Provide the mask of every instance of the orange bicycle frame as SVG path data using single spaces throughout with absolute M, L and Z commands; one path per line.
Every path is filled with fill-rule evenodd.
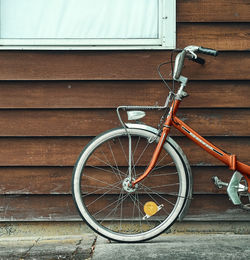
M 236 155 L 229 154 L 223 151 L 211 143 L 201 136 L 181 120 L 176 116 L 176 113 L 180 104 L 181 100 L 174 99 L 172 103 L 170 110 L 163 127 L 160 139 L 154 152 L 152 158 L 148 167 L 144 173 L 131 184 L 134 185 L 142 180 L 149 174 L 156 164 L 164 143 L 170 130 L 171 126 L 173 126 L 182 133 L 199 146 L 213 156 L 225 164 L 229 166 L 229 169 L 236 171 L 236 170 L 240 172 L 245 178 L 248 184 L 248 192 L 250 192 L 250 166 L 238 161 Z

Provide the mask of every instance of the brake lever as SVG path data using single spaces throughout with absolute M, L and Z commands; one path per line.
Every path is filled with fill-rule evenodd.
M 195 54 L 195 55 L 188 53 L 187 55 L 188 59 L 199 64 L 204 65 L 205 64 L 205 60 L 204 59 L 200 57 Z
M 198 55 L 197 57 L 197 53 L 196 55 L 192 50 L 187 50 L 192 56 L 191 60 L 192 59 L 197 59 Z

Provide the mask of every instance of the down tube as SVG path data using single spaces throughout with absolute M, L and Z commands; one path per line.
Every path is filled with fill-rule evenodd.
M 231 156 L 227 154 L 218 148 L 201 136 L 196 132 L 177 117 L 175 116 L 172 121 L 173 126 L 198 145 L 216 158 L 224 163 L 230 167 L 230 169 L 236 168 L 232 166 L 235 165 L 234 158 L 234 156 Z

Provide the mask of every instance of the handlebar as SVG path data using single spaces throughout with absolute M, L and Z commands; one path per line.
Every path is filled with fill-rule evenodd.
M 216 56 L 218 55 L 218 51 L 217 50 L 201 47 L 199 47 L 198 50 L 198 52 L 202 53 L 207 55 Z
M 196 53 L 197 52 L 204 54 L 213 56 L 217 56 L 218 55 L 218 51 L 215 51 L 217 50 L 196 46 L 187 46 L 176 56 L 174 69 L 173 78 L 176 80 L 178 80 L 181 74 L 182 69 L 184 64 L 184 60 L 186 56 L 187 57 L 191 60 L 202 65 L 205 64 L 205 59 L 198 57 Z

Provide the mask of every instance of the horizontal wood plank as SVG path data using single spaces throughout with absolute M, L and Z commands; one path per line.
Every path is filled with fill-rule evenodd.
M 177 0 L 177 21 L 182 22 L 250 22 L 250 5 L 249 1 L 245 0 L 219 0 L 221 1 L 213 0 Z
M 3 196 L 0 196 L 0 221 L 79 221 L 80 219 L 79 215 L 74 205 L 72 196 L 68 195 L 35 195 L 31 196 L 19 195 L 7 195 Z M 235 220 L 242 221 L 250 221 L 248 212 L 242 210 L 237 207 L 233 206 L 226 195 L 215 195 L 211 196 L 207 195 L 194 195 L 188 214 L 186 219 L 209 221 L 217 220 L 226 221 Z
M 0 116 L 1 120 L 0 129 L 0 136 L 93 136 L 112 128 L 121 126 L 120 125 L 115 109 L 85 109 L 81 110 L 77 109 L 71 110 L 0 110 Z M 250 109 L 180 109 L 178 112 L 178 117 L 188 124 L 202 135 L 207 136 L 250 136 L 249 126 Z M 164 111 L 149 111 L 143 121 L 150 125 L 157 126 Z M 172 135 L 181 135 L 178 131 L 172 130 Z M 127 122 L 127 115 L 123 113 L 124 120 Z
M 0 167 L 0 174 L 1 178 L 0 189 L 0 194 L 41 194 L 71 194 L 71 183 L 73 167 Z
M 56 195 L 63 194 L 71 194 L 71 183 L 73 167 L 0 167 L 0 194 L 18 195 L 39 194 L 52 194 Z M 210 179 L 215 175 L 225 182 L 229 182 L 232 172 L 225 167 L 192 167 L 193 178 L 194 182 L 194 188 L 193 192 L 196 194 L 226 194 L 226 189 L 217 189 Z M 161 179 L 161 183 L 163 183 L 165 179 Z
M 179 24 L 177 28 L 177 48 L 184 48 L 188 45 L 193 45 L 202 46 L 219 50 L 249 50 L 250 34 L 250 24 L 225 23 L 221 24 L 209 24 L 205 23 L 201 24 L 200 23 L 196 24 L 185 23 L 183 24 Z M 250 4 L 248 8 L 250 9 Z M 250 10 L 249 14 L 250 16 Z
M 88 137 L 70 137 L 66 138 L 58 137 L 53 137 L 45 138 L 47 137 L 33 138 L 0 138 L 0 166 L 73 166 L 83 147 L 92 139 Z M 217 146 L 229 152 L 236 154 L 241 161 L 250 164 L 249 156 L 248 155 L 250 151 L 250 137 L 239 137 L 235 138 L 231 137 L 223 138 L 225 137 L 209 137 L 208 139 Z M 194 165 L 204 166 L 209 165 L 223 165 L 185 137 L 175 137 L 176 142 L 183 148 L 184 153 L 186 153 L 191 164 Z
M 2 51 L 0 54 L 0 80 L 112 80 L 159 80 L 156 68 L 162 62 L 169 61 L 171 52 L 167 51 L 135 51 L 131 52 L 125 51 L 76 51 L 72 52 L 68 51 L 28 51 L 24 52 L 20 51 Z M 190 79 L 199 80 L 215 80 L 219 79 L 224 80 L 249 80 L 250 52 L 221 52 L 220 56 L 216 57 L 206 57 L 207 62 L 203 67 L 188 60 L 182 73 Z
M 161 81 L 0 81 L 0 108 L 115 108 L 121 105 L 153 105 L 157 103 L 163 105 L 168 92 Z M 190 81 L 186 89 L 190 96 L 183 101 L 181 105 L 182 108 L 190 107 L 192 108 L 221 107 L 250 107 L 250 81 Z

